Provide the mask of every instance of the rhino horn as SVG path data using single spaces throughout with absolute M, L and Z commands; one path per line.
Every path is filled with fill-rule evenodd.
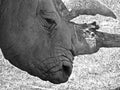
M 91 23 L 91 24 L 86 25 L 82 24 L 77 25 L 73 24 L 76 26 L 74 26 L 76 31 L 75 32 L 74 36 L 72 37 L 73 47 L 73 52 L 75 56 L 78 55 L 91 54 L 96 52 L 102 47 L 110 48 L 113 47 L 120 47 L 120 34 L 112 34 L 103 32 L 97 31 L 98 27 L 98 25 Z M 93 27 L 94 26 L 96 27 Z
M 93 15 L 99 14 L 104 16 L 111 17 L 115 19 L 117 18 L 114 12 L 104 4 L 101 2 L 97 0 L 74 0 L 71 2 L 72 4 L 71 8 L 70 6 L 71 10 L 69 13 L 69 14 L 66 15 L 66 18 L 69 20 L 71 20 L 76 17 L 80 15 L 90 15 L 95 16 Z M 74 4 L 78 3 L 77 4 L 77 5 Z

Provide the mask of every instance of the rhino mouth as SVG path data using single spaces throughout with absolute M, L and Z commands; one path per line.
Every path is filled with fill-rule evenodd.
M 36 76 L 43 80 L 53 82 L 51 83 L 57 84 L 66 82 L 71 74 L 73 66 L 73 61 L 72 63 L 73 59 L 73 56 L 71 52 L 70 54 L 70 50 L 67 54 L 63 54 L 56 57 L 51 57 L 46 59 L 41 62 L 32 62 L 32 68 L 31 72 L 28 73 L 35 76 Z M 39 61 L 41 60 L 36 60 Z
M 51 58 L 51 63 L 47 64 L 49 63 L 44 63 L 45 67 L 44 65 L 44 69 L 45 71 L 43 75 L 45 75 L 43 79 L 44 80 L 49 81 L 55 84 L 63 83 L 66 82 L 71 74 L 73 66 L 72 64 L 74 63 L 71 62 L 72 60 L 66 56 L 63 55 L 52 59 Z M 40 70 L 41 70 L 40 66 L 39 69 Z
M 60 83 L 64 83 L 64 82 L 68 81 L 69 77 L 71 75 L 72 69 L 73 68 L 72 63 L 66 61 L 63 61 L 60 66 L 60 65 L 58 70 L 55 70 L 55 69 L 58 68 L 58 66 L 57 67 L 50 70 L 52 71 L 52 73 L 50 73 L 49 77 L 48 77 L 48 81 L 52 82 L 52 83 L 54 83 L 54 84 L 60 84 Z M 54 70 L 55 70 L 55 71 Z

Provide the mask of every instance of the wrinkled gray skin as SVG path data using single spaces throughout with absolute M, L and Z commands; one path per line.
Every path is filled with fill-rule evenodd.
M 100 47 L 119 47 L 120 45 L 120 37 L 119 35 L 103 33 L 102 32 L 98 32 L 95 30 L 99 27 L 94 23 L 88 24 L 83 24 L 79 25 L 69 21 L 70 20 L 79 15 L 80 11 L 80 10 L 73 11 L 69 12 L 66 8 L 61 0 L 0 0 L 0 47 L 6 59 L 8 59 L 12 64 L 34 76 L 36 76 L 42 79 L 42 80 L 49 81 L 56 84 L 63 83 L 67 81 L 72 71 L 72 67 L 73 61 L 74 56 L 79 55 L 86 54 L 90 54 L 94 53 L 98 51 Z M 99 14 L 116 18 L 112 11 L 110 11 L 106 6 L 107 12 L 103 10 L 99 12 L 100 8 L 95 11 L 87 13 L 89 11 L 83 12 L 82 10 L 82 14 L 91 15 Z M 75 12 L 74 14 L 72 13 Z

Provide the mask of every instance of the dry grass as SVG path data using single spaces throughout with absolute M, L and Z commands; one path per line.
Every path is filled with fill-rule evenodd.
M 109 49 L 102 48 L 96 53 L 92 55 L 87 55 L 75 57 L 74 64 L 74 68 L 71 76 L 68 82 L 59 85 L 51 84 L 53 83 L 43 81 L 35 77 L 33 77 L 29 75 L 25 72 L 18 69 L 12 65 L 6 60 L 2 57 L 2 54 L 0 54 L 0 90 L 112 90 L 115 88 L 120 86 L 120 50 L 119 48 Z M 120 0 L 100 0 L 106 4 L 117 14 L 118 18 L 117 20 L 111 19 L 113 18 L 108 18 L 98 15 L 94 17 L 90 16 L 82 16 L 74 20 L 79 23 L 86 22 L 91 22 L 95 20 L 98 22 L 101 27 L 101 31 L 113 33 L 120 33 Z

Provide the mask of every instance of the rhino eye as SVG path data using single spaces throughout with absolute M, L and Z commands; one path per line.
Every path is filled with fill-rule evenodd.
M 54 20 L 47 18 L 44 19 L 50 24 L 54 24 L 56 22 Z
M 51 33 L 54 29 L 55 30 L 56 25 L 57 25 L 55 21 L 55 20 L 47 18 L 45 18 L 46 22 L 45 26 L 44 26 L 47 31 Z

